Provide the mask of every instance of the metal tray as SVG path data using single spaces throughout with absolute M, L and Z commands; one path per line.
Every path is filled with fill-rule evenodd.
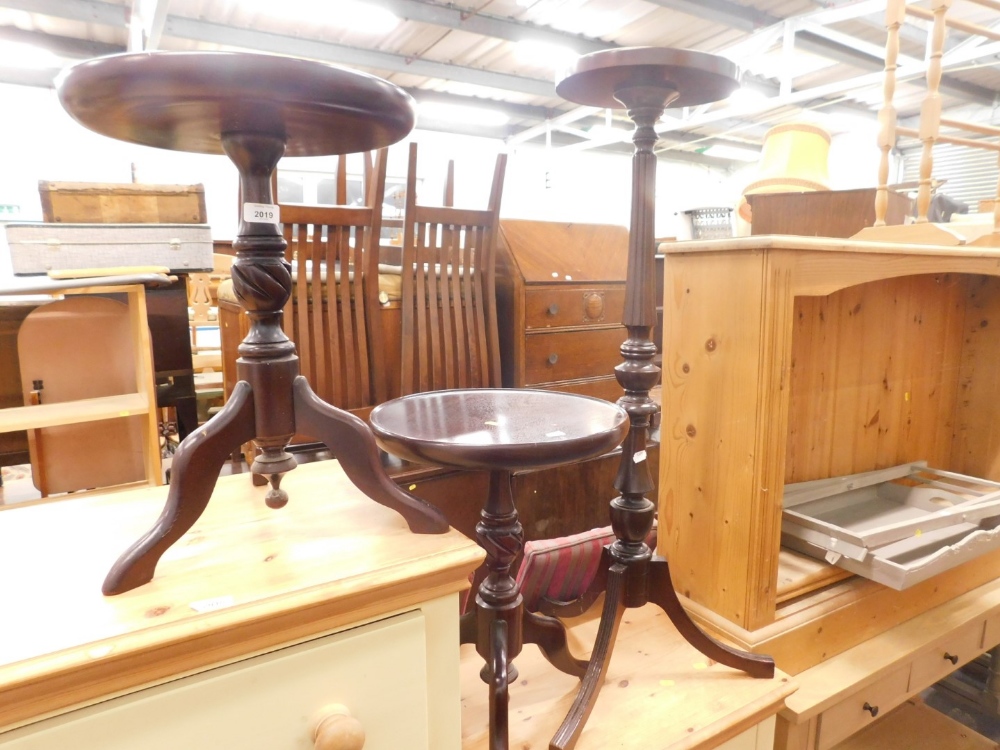
M 881 470 L 787 485 L 783 497 L 782 543 L 789 548 L 822 559 L 896 589 L 903 589 L 1000 546 L 1000 483 L 927 467 L 926 462 L 915 462 Z

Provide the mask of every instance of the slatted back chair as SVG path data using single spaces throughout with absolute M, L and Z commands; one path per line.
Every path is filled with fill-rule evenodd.
M 377 153 L 370 178 L 366 180 L 365 206 L 319 206 L 288 204 L 279 206 L 283 234 L 287 242 L 286 257 L 293 265 L 293 290 L 284 311 L 284 331 L 296 344 L 301 373 L 306 376 L 315 392 L 328 403 L 346 409 L 369 407 L 387 399 L 387 383 L 378 317 L 378 251 L 387 154 L 384 149 Z M 337 173 L 344 174 L 342 158 Z
M 495 288 L 495 248 L 506 159 L 506 154 L 498 155 L 487 210 L 474 210 L 416 205 L 417 156 L 415 143 L 410 145 L 402 251 L 402 394 L 454 388 L 501 386 Z

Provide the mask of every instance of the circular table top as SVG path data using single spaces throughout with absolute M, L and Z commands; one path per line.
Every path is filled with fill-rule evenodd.
M 556 92 L 569 101 L 584 105 L 619 109 L 623 106 L 614 96 L 615 90 L 622 86 L 640 84 L 667 85 L 679 91 L 678 98 L 669 103 L 670 107 L 694 106 L 724 99 L 739 87 L 739 71 L 735 63 L 721 56 L 696 51 L 672 48 L 642 47 L 602 50 L 581 56 L 570 68 L 557 77 Z
M 529 389 L 470 389 L 438 391 L 410 395 L 380 404 L 371 413 L 370 422 L 377 441 L 387 452 L 411 461 L 466 468 L 511 470 L 557 466 L 599 455 L 619 445 L 628 430 L 628 416 L 623 409 L 607 401 L 573 394 Z
M 61 73 L 56 84 L 61 103 L 74 118 L 91 130 L 124 141 L 180 151 L 222 154 L 222 133 L 247 133 L 285 137 L 287 156 L 313 156 L 373 150 L 396 142 L 408 134 L 416 121 L 413 99 L 395 85 L 371 75 L 316 61 L 262 54 L 234 52 L 142 52 L 101 57 L 73 65 Z

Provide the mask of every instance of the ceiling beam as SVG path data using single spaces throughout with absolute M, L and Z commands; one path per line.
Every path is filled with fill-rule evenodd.
M 83 59 L 117 53 L 125 51 L 121 46 L 99 42 L 49 34 L 42 32 L 22 29 L 12 26 L 2 26 L 0 30 L 0 40 L 19 43 L 28 44 L 51 52 L 61 57 L 72 59 Z M 44 77 L 30 76 L 31 80 L 37 81 L 44 80 Z M 46 82 L 43 86 L 50 86 Z
M 422 0 L 380 0 L 379 4 L 401 18 L 514 42 L 528 39 L 568 47 L 580 55 L 618 45 L 581 35 L 564 32 L 536 24 L 467 10 Z

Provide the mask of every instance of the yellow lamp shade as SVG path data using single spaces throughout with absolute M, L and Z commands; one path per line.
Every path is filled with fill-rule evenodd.
M 744 195 L 759 193 L 784 192 L 801 192 L 829 189 L 828 159 L 831 138 L 829 133 L 821 127 L 812 123 L 792 122 L 772 127 L 765 136 L 757 176 L 743 191 Z M 740 216 L 747 221 L 751 220 L 748 202 L 742 200 L 739 210 Z

